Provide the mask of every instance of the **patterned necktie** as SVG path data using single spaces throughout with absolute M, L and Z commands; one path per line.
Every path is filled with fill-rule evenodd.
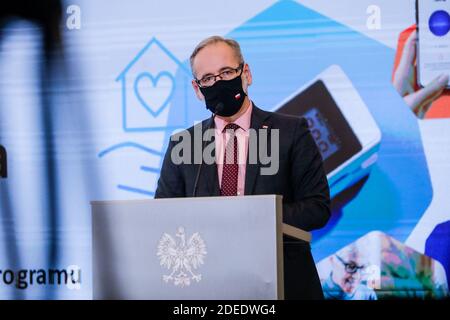
M 230 123 L 225 126 L 224 131 L 229 132 L 230 133 L 230 137 L 226 146 L 225 151 L 223 165 L 222 177 L 220 194 L 223 196 L 237 196 L 238 180 L 238 172 L 239 168 L 238 159 L 238 147 L 237 138 L 234 131 L 240 128 L 238 124 Z

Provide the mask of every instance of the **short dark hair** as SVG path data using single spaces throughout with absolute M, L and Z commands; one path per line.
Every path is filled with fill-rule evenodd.
M 195 78 L 195 73 L 193 67 L 193 63 L 195 58 L 200 51 L 207 46 L 210 45 L 222 42 L 226 44 L 232 48 L 240 64 L 244 63 L 244 60 L 239 43 L 237 41 L 230 38 L 225 38 L 221 36 L 211 36 L 201 41 L 195 48 L 192 53 L 190 57 L 190 64 L 192 72 Z

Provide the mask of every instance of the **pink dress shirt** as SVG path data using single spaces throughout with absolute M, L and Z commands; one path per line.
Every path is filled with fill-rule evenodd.
M 245 113 L 233 122 L 241 127 L 236 130 L 235 134 L 238 142 L 238 162 L 239 166 L 237 195 L 244 195 L 246 166 L 248 147 L 249 131 L 251 119 L 252 107 L 251 101 L 249 101 L 250 104 Z M 215 132 L 216 154 L 216 160 L 218 172 L 219 184 L 221 187 L 225 147 L 229 140 L 230 134 L 223 132 L 224 127 L 229 123 L 218 117 L 215 117 Z

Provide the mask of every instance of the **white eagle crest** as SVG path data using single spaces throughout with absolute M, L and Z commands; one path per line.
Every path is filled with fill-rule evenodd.
M 173 281 L 174 285 L 183 287 L 191 285 L 191 280 L 196 280 L 198 283 L 201 279 L 201 274 L 195 274 L 194 271 L 204 263 L 204 259 L 207 253 L 205 243 L 197 231 L 192 235 L 187 242 L 185 232 L 183 227 L 178 227 L 177 233 L 174 235 L 180 239 L 178 243 L 176 241 L 172 236 L 166 233 L 163 234 L 159 242 L 157 249 L 157 255 L 160 260 L 160 265 L 172 271 L 169 275 L 163 275 L 163 280 L 166 282 Z

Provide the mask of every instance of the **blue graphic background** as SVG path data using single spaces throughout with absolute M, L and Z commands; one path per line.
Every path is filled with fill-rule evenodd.
M 242 5 L 245 18 L 257 14 L 249 20 L 236 19 L 224 26 L 214 11 L 223 3 L 214 3 L 203 13 L 215 18 L 207 21 L 195 19 L 200 5 L 184 8 L 182 14 L 172 11 L 183 3 L 160 3 L 138 0 L 109 9 L 107 17 L 104 11 L 107 1 L 75 0 L 81 4 L 86 22 L 80 30 L 64 33 L 64 55 L 56 57 L 50 74 L 42 76 L 41 31 L 37 26 L 26 24 L 6 30 L 0 50 L 0 70 L 5 73 L 0 82 L 0 143 L 8 149 L 8 178 L 0 181 L 0 269 L 62 268 L 76 263 L 83 271 L 83 285 L 81 291 L 71 291 L 63 286 L 31 286 L 26 291 L 0 285 L 0 298 L 90 298 L 92 293 L 91 221 L 90 200 L 152 199 L 169 137 L 176 129 L 186 128 L 210 116 L 203 103 L 197 100 L 191 86 L 191 73 L 187 56 L 198 41 L 215 33 L 237 39 L 254 75 L 250 95 L 257 106 L 272 111 L 278 104 L 331 65 L 339 65 L 349 78 L 374 117 L 382 133 L 378 159 L 367 178 L 351 189 L 351 196 L 334 198 L 332 219 L 324 229 L 313 232 L 313 255 L 317 262 L 373 230 L 379 230 L 404 243 L 429 205 L 433 194 L 417 119 L 393 87 L 391 77 L 394 59 L 394 50 L 338 22 L 294 1 L 279 1 L 268 7 L 269 3 L 249 2 Z M 421 250 L 442 262 L 449 276 L 449 223 L 440 220 Z M 142 95 L 141 82 L 161 100 L 155 102 Z M 158 95 L 162 82 L 168 95 Z M 390 4 L 385 7 L 392 11 L 396 6 Z M 231 26 L 241 25 L 229 32 Z

